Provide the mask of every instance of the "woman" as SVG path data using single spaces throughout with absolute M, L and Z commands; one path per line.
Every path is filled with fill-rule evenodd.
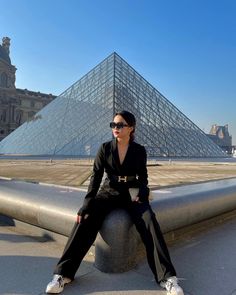
M 145 245 L 148 263 L 154 275 L 156 282 L 166 289 L 168 295 L 184 295 L 183 291 L 178 284 L 175 270 L 171 262 L 168 250 L 158 223 L 150 206 L 148 198 L 149 194 L 147 169 L 146 164 L 147 159 L 146 152 L 144 147 L 134 142 L 134 135 L 136 122 L 133 114 L 127 111 L 116 113 L 113 120 L 110 124 L 113 133 L 114 139 L 101 145 L 94 162 L 93 172 L 84 202 L 78 213 L 77 220 L 66 246 L 64 252 L 55 269 L 53 279 L 47 286 L 46 293 L 59 293 L 63 291 L 64 285 L 72 281 L 79 266 L 82 260 L 95 240 L 98 232 L 106 216 L 113 210 L 117 208 L 123 208 L 129 213 Z M 132 187 L 138 187 L 138 195 L 132 199 L 128 189 Z M 103 176 L 105 170 L 107 176 L 100 188 L 100 186 Z

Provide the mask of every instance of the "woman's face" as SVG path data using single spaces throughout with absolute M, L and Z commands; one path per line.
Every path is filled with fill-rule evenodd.
M 114 123 L 118 124 L 118 126 L 114 127 L 116 128 L 112 128 L 112 131 L 115 138 L 120 139 L 128 139 L 129 141 L 130 135 L 131 131 L 132 133 L 133 127 L 128 126 L 127 122 L 126 122 L 122 116 L 118 115 L 116 115 L 113 120 Z M 122 125 L 125 127 L 121 128 L 118 128 L 118 127 L 120 123 Z

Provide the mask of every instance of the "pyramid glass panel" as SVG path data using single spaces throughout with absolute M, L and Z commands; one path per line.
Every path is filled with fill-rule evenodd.
M 136 140 L 146 147 L 148 156 L 155 157 L 222 157 L 226 156 L 217 145 L 212 142 L 203 132 L 158 91 L 117 54 L 113 53 L 39 112 L 32 119 L 25 123 L 0 142 L 0 154 L 55 155 L 88 156 L 95 155 L 101 143 L 113 139 L 109 124 L 116 112 L 125 109 L 135 114 L 137 121 L 136 134 Z

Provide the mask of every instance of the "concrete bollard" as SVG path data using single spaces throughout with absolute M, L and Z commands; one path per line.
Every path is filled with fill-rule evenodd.
M 104 222 L 96 240 L 95 247 L 95 266 L 103 272 L 118 273 L 127 271 L 131 269 L 136 265 L 138 245 L 140 240 L 139 236 L 133 223 L 130 217 L 126 211 L 121 209 L 117 209 L 109 214 L 106 218 Z

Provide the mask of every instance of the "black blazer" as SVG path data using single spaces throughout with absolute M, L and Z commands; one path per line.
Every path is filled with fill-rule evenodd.
M 97 194 L 105 171 L 107 175 L 100 189 L 99 193 L 110 195 L 116 195 L 128 190 L 129 187 L 136 187 L 140 189 L 138 195 L 141 202 L 148 201 L 149 192 L 148 183 L 148 177 L 146 165 L 147 157 L 145 147 L 135 142 L 130 143 L 124 160 L 122 164 L 120 164 L 116 139 L 103 143 L 100 147 L 94 161 L 93 171 L 87 193 L 85 197 L 83 206 L 79 212 L 80 215 L 89 213 L 89 205 Z M 114 176 L 135 176 L 137 180 L 125 183 L 118 183 L 117 180 L 114 180 Z

